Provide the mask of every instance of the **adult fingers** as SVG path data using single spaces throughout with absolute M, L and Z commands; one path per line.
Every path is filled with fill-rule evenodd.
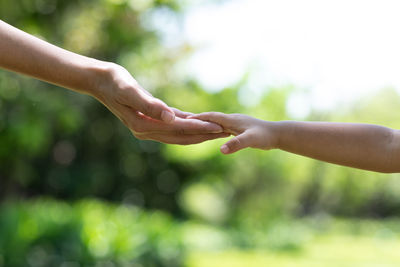
M 179 117 L 175 118 L 174 122 L 169 124 L 154 120 L 142 114 L 135 112 L 136 120 L 136 125 L 133 125 L 133 129 L 141 133 L 163 133 L 186 134 L 200 134 L 219 133 L 223 132 L 223 128 L 219 125 L 214 123 L 195 119 L 183 119 Z
M 177 117 L 184 118 L 188 118 L 189 116 L 193 116 L 194 114 L 190 112 L 185 112 L 180 110 L 176 108 L 172 108 L 172 109 Z
M 234 137 L 228 141 L 228 142 L 223 145 L 222 145 L 220 149 L 223 154 L 229 154 L 233 153 L 250 146 L 250 139 L 246 133 L 244 133 Z
M 130 90 L 126 90 L 126 93 L 120 101 L 120 103 L 124 105 L 132 108 L 141 112 L 147 116 L 157 120 L 160 120 L 166 123 L 171 123 L 174 121 L 175 115 L 174 111 L 167 105 L 162 101 L 158 99 L 153 97 L 149 94 L 147 94 L 145 90 L 140 88 L 134 88 Z
M 219 138 L 224 138 L 229 136 L 230 134 L 225 133 L 207 134 L 190 135 L 184 134 L 177 135 L 173 134 L 154 133 L 150 133 L 152 134 L 138 135 L 138 138 L 146 140 L 151 140 L 169 144 L 189 145 L 201 143 L 205 141 L 211 140 Z

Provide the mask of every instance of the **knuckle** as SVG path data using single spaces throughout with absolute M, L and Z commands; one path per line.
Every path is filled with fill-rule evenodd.
M 234 149 L 240 146 L 240 140 L 236 137 L 235 137 L 231 140 L 232 141 L 227 144 L 230 149 Z
M 179 128 L 175 130 L 175 134 L 178 135 L 182 135 L 186 134 L 186 130 L 183 128 Z
M 149 101 L 143 101 L 142 108 L 141 112 L 145 114 L 151 114 L 152 108 L 153 108 L 153 104 Z
M 131 93 L 131 87 L 127 86 L 122 86 L 124 87 L 120 87 L 119 90 L 117 90 L 115 97 L 115 98 L 118 103 L 125 104 L 129 101 L 130 91 Z
M 242 135 L 242 139 L 251 140 L 255 139 L 257 137 L 257 133 L 253 131 L 247 131 Z

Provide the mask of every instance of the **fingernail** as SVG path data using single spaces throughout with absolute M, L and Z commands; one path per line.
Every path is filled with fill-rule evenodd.
M 225 145 L 222 145 L 220 149 L 221 151 L 221 152 L 225 154 L 229 152 L 229 150 L 228 146 L 224 144 Z
M 221 133 L 223 132 L 223 128 L 219 125 L 215 124 L 210 124 L 213 126 L 210 126 L 210 133 Z
M 174 121 L 175 115 L 172 113 L 168 111 L 162 111 L 161 116 L 162 121 L 169 123 L 173 121 Z

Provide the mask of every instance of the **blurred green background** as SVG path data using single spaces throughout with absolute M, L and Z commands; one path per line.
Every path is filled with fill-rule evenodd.
M 103 106 L 92 98 L 9 72 L 0 70 L 0 266 L 136 266 L 202 266 L 400 266 L 400 174 L 385 175 L 335 166 L 277 151 L 246 150 L 231 156 L 223 156 L 218 149 L 224 139 L 198 145 L 183 147 L 138 140 Z M 268 120 L 290 120 L 287 110 L 288 97 L 302 90 L 293 86 L 266 89 L 262 99 L 255 105 L 245 106 L 239 100 L 246 80 L 215 93 L 210 93 L 195 80 L 179 75 L 176 68 L 195 49 L 186 43 L 172 50 L 161 43 L 162 35 L 148 24 L 154 14 L 166 13 L 179 19 L 189 3 L 177 0 L 19 0 L 0 2 L 0 19 L 50 42 L 72 51 L 123 65 L 155 95 L 170 105 L 187 111 L 196 112 L 213 110 L 244 113 Z M 354 106 L 343 106 L 334 113 L 313 111 L 305 120 L 352 121 L 379 124 L 400 129 L 398 111 L 400 96 L 392 88 L 384 88 L 376 95 L 361 99 Z

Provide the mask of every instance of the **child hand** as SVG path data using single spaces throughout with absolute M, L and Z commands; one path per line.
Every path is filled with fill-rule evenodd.
M 222 153 L 226 154 L 230 154 L 245 148 L 248 147 L 257 148 L 266 150 L 276 148 L 278 143 L 278 138 L 277 129 L 278 131 L 277 123 L 260 120 L 243 114 L 227 114 L 216 112 L 208 112 L 204 113 L 198 114 L 189 117 L 191 118 L 216 123 L 223 127 L 224 132 L 234 135 L 236 136 L 220 147 Z

